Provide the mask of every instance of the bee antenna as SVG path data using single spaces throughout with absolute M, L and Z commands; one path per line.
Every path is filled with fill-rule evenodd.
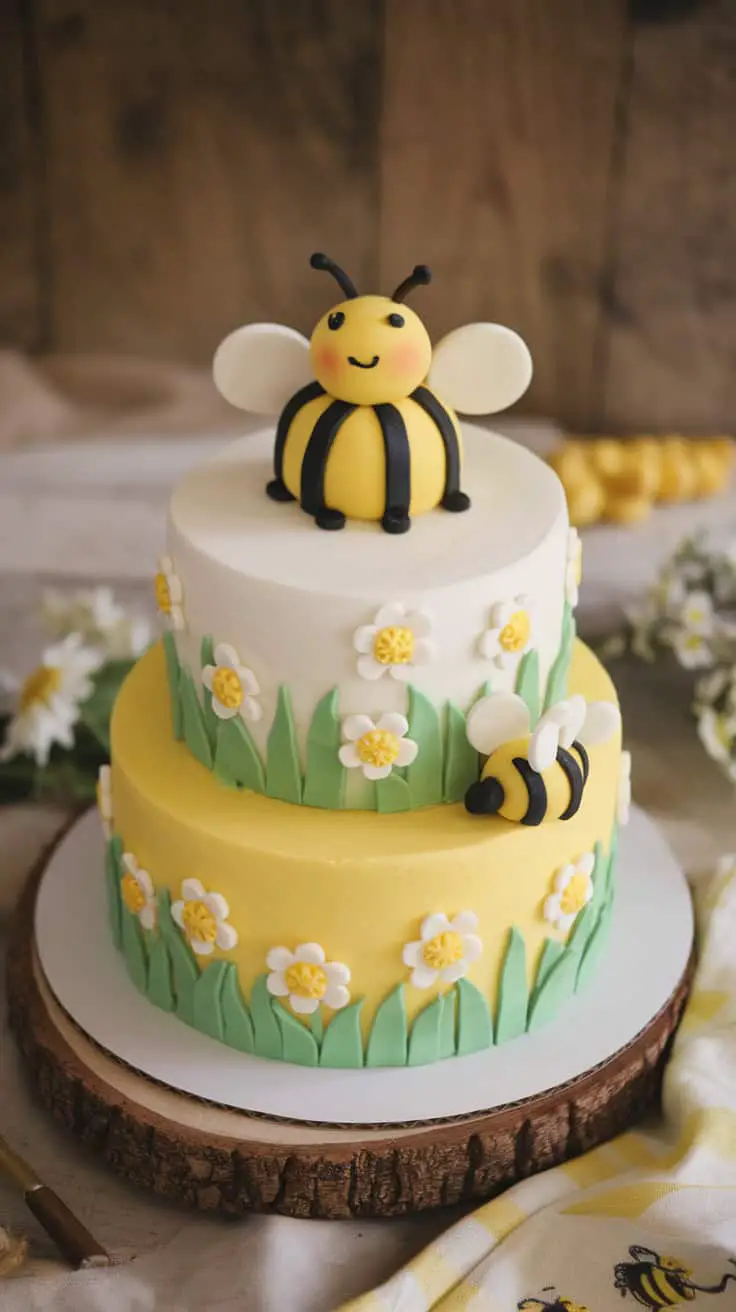
M 359 294 L 353 282 L 343 270 L 331 259 L 322 252 L 314 252 L 310 258 L 310 264 L 312 268 L 330 273 L 336 280 L 347 299 L 357 298 Z
M 405 300 L 407 296 L 415 287 L 430 284 L 432 277 L 431 271 L 427 265 L 416 265 L 409 276 L 401 282 L 392 294 L 391 299 L 395 302 L 401 302 Z

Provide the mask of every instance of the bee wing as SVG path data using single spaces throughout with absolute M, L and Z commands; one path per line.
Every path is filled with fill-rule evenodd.
M 300 332 L 282 325 L 255 322 L 236 329 L 220 343 L 213 360 L 213 375 L 217 389 L 229 403 L 238 408 L 266 415 L 278 414 L 293 394 L 313 380 L 308 341 Z
M 541 718 L 532 734 L 529 747 L 528 756 L 529 763 L 535 771 L 540 772 L 549 767 L 555 760 L 560 741 L 561 725 L 551 714 L 547 714 Z
M 584 722 L 577 736 L 584 745 L 595 745 L 606 741 L 618 731 L 621 721 L 620 710 L 613 702 L 601 701 L 595 701 L 587 704 Z
M 487 756 L 503 744 L 528 734 L 530 726 L 528 707 L 521 697 L 512 693 L 491 693 L 477 701 L 467 715 L 466 730 L 469 741 L 477 750 Z
M 540 724 L 548 718 L 559 725 L 559 744 L 567 749 L 579 736 L 586 717 L 587 703 L 582 695 L 576 694 L 555 704 L 543 716 Z
M 427 381 L 430 388 L 452 407 L 465 414 L 476 415 L 491 414 L 507 408 L 519 399 L 528 388 L 532 375 L 532 362 L 529 350 L 519 335 L 505 326 L 489 323 L 473 323 L 456 329 L 440 340 L 434 349 Z

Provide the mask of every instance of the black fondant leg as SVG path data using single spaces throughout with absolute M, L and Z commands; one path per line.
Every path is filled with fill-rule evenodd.
M 443 497 L 440 505 L 449 512 L 456 513 L 464 512 L 469 509 L 471 504 L 470 499 L 468 495 L 459 490 L 446 493 Z
M 315 516 L 315 521 L 318 527 L 328 531 L 335 531 L 340 530 L 344 527 L 346 520 L 346 516 L 338 510 L 332 509 L 324 506 Z
M 465 806 L 470 814 L 489 815 L 497 813 L 504 800 L 504 790 L 499 780 L 492 777 L 481 780 L 470 785 L 465 794 Z
M 283 479 L 276 477 L 267 484 L 266 489 L 267 495 L 275 501 L 284 503 L 292 501 L 296 499 L 286 486 Z
M 388 533 L 396 535 L 405 533 L 410 530 L 411 522 L 410 517 L 407 509 L 403 507 L 391 506 L 387 507 L 381 521 L 383 530 Z

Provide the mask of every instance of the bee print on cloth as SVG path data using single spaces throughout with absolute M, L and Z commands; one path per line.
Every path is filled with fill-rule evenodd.
M 632 1244 L 629 1249 L 630 1261 L 618 1263 L 614 1270 L 614 1286 L 624 1298 L 630 1296 L 643 1307 L 654 1310 L 672 1307 L 682 1302 L 695 1300 L 697 1293 L 717 1295 L 724 1292 L 729 1282 L 736 1282 L 736 1272 L 726 1272 L 717 1284 L 709 1285 L 696 1283 L 691 1270 L 676 1256 L 658 1254 L 652 1249 Z M 729 1260 L 736 1268 L 736 1259 Z

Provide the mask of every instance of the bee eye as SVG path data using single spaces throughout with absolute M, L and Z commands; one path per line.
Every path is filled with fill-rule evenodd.
M 394 312 L 387 316 L 387 323 L 397 329 L 405 325 L 405 319 L 401 314 Z
M 338 330 L 343 324 L 345 320 L 345 314 L 341 311 L 335 311 L 328 316 L 328 328 L 333 331 Z

